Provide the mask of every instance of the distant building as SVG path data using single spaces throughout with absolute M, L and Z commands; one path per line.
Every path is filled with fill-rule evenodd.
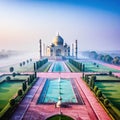
M 70 56 L 70 47 L 66 44 L 68 43 L 64 43 L 64 41 L 62 37 L 58 34 L 53 40 L 53 44 L 52 42 L 51 45 L 47 46 L 47 56 Z

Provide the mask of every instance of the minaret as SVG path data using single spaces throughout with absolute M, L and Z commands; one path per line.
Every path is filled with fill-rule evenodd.
M 43 53 L 44 51 L 43 55 L 45 56 L 46 51 L 45 46 L 45 42 L 43 45 Z
M 75 40 L 75 56 L 77 60 L 78 50 L 78 46 L 77 48 L 78 44 L 77 46 L 77 40 Z
M 42 49 L 41 40 L 40 38 L 39 43 L 40 47 L 39 45 L 40 49 L 39 47 L 40 52 L 39 50 L 40 54 L 40 60 L 42 56 Z
M 68 56 L 70 56 L 70 46 L 68 46 Z
M 72 58 L 74 55 L 74 44 L 72 42 Z

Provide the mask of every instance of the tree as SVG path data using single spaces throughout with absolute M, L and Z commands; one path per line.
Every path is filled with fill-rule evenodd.
M 96 51 L 91 51 L 89 55 L 89 57 L 93 59 L 97 59 L 98 54 L 97 53 Z
M 90 81 L 90 87 L 93 89 L 95 85 L 96 76 L 94 75 L 92 75 Z
M 89 79 L 88 75 L 85 75 L 85 80 L 88 84 L 89 83 Z
M 34 71 L 36 71 L 36 63 L 34 63 Z
M 28 85 L 30 85 L 31 81 L 30 82 L 30 78 L 27 79 Z
M 97 56 L 98 61 L 99 60 L 105 61 L 104 60 L 104 55 L 100 54 Z
M 105 55 L 105 62 L 112 63 L 113 58 L 109 55 Z
M 10 67 L 9 69 L 11 73 L 12 72 L 14 71 L 14 67 Z
M 97 65 L 97 69 L 99 66 L 100 65 Z
M 102 97 L 102 93 L 101 90 L 97 90 L 96 94 L 98 98 Z
M 22 90 L 25 91 L 27 87 L 27 86 L 26 82 L 23 82 L 22 86 Z
M 22 89 L 19 89 L 18 92 L 18 96 L 21 96 L 22 94 Z
M 114 58 L 112 62 L 114 64 L 119 64 L 120 58 L 119 56 L 118 56 L 114 57 Z
M 12 75 L 14 78 L 16 75 L 15 71 Z
M 23 65 L 25 65 L 25 61 L 23 61 Z
M 95 94 L 97 93 L 98 89 L 98 87 L 96 86 L 94 86 L 94 90 Z
M 15 99 L 10 99 L 9 102 L 10 106 L 14 106 L 15 104 Z
M 11 79 L 10 75 L 9 77 L 8 75 L 6 78 L 7 81 L 10 81 Z
M 85 64 L 83 64 L 82 70 L 84 73 L 85 69 Z
M 106 99 L 108 98 L 104 99 L 104 105 L 107 107 L 109 104 L 110 103 L 108 99 Z
M 20 63 L 20 67 L 22 67 L 22 63 Z
M 30 57 L 30 62 L 32 62 L 32 59 Z
M 29 60 L 25 61 L 28 63 L 29 63 Z
M 82 78 L 84 79 L 84 71 L 82 74 Z
M 112 71 L 109 71 L 109 75 L 111 76 L 112 75 Z

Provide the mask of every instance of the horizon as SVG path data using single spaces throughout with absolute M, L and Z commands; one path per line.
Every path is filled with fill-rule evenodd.
M 0 38 L 0 48 L 7 50 L 18 50 L 35 51 L 35 52 L 39 50 L 39 39 L 42 39 L 42 43 L 46 43 L 46 46 L 52 43 L 53 39 L 58 31 L 60 35 L 68 45 L 71 45 L 77 38 L 79 46 L 78 45 L 79 51 L 83 51 L 92 50 L 101 51 L 120 50 L 119 46 L 120 30 L 120 7 L 119 9 L 120 2 L 117 0 L 103 1 L 105 2 L 92 0 L 92 3 L 88 0 L 80 0 L 82 1 L 74 0 L 75 1 L 70 0 L 66 0 L 62 1 L 58 0 L 50 0 L 52 1 L 46 0 L 20 0 L 14 1 L 14 0 L 6 1 L 0 1 L 0 17 L 1 15 L 0 24 L 0 29 L 1 33 Z

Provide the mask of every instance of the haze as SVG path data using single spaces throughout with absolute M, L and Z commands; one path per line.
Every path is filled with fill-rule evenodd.
M 120 44 L 119 46 L 120 36 L 120 2 L 116 0 L 102 1 L 91 0 L 91 2 L 88 0 L 80 0 L 82 1 L 74 0 L 66 0 L 62 1 L 56 0 L 20 0 L 14 1 L 9 0 L 10 1 L 0 1 L 0 49 L 22 50 L 33 51 L 39 51 L 39 46 L 38 42 L 40 38 L 45 45 L 49 45 L 58 32 L 62 36 L 66 43 L 70 45 L 77 39 L 79 46 L 79 50 L 120 50 Z

